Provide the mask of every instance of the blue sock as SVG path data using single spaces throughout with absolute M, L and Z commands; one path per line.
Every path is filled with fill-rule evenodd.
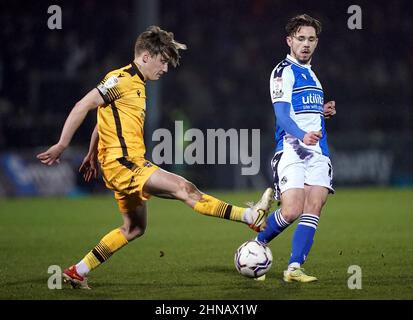
M 256 239 L 260 242 L 266 244 L 268 243 L 285 229 L 289 226 L 289 223 L 282 217 L 281 213 L 281 209 L 278 209 L 270 215 L 268 216 L 267 220 L 267 224 L 265 229 L 259 233 Z
M 293 263 L 297 263 L 301 265 L 305 262 L 305 260 L 309 253 L 312 246 L 315 233 L 318 225 L 319 217 L 313 214 L 302 214 L 300 218 L 299 222 L 293 236 L 292 243 L 292 251 L 290 259 L 289 264 Z

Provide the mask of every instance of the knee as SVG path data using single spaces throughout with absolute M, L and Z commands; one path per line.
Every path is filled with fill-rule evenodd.
M 281 214 L 284 219 L 289 223 L 291 223 L 295 221 L 303 212 L 303 210 L 302 206 L 289 206 L 291 207 L 286 207 L 281 209 Z
M 195 185 L 189 181 L 185 180 L 179 182 L 179 192 L 182 196 L 182 200 L 188 200 L 186 199 L 191 198 L 195 195 L 199 193 L 199 196 L 201 196 L 200 192 L 199 191 Z
M 181 191 L 185 191 L 187 193 L 191 193 L 198 189 L 194 186 L 194 184 L 189 181 L 185 180 L 179 182 L 179 188 Z

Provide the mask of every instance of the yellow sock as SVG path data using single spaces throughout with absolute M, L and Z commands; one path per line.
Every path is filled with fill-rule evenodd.
M 113 230 L 103 237 L 97 246 L 84 257 L 83 260 L 90 270 L 92 270 L 99 266 L 102 263 L 109 259 L 112 254 L 127 244 L 128 242 L 124 235 L 122 233 L 119 228 L 114 230 Z
M 237 221 L 242 221 L 243 215 L 246 209 L 246 208 L 239 207 L 228 204 L 220 200 L 206 194 L 203 194 L 201 199 L 195 204 L 194 209 L 197 212 L 206 215 L 213 216 L 226 219 Z

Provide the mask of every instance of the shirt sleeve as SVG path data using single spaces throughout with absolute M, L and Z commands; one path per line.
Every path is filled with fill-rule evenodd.
M 292 93 L 294 82 L 294 76 L 290 66 L 283 67 L 278 65 L 271 73 L 270 82 L 270 92 L 273 105 L 276 102 L 287 102 L 291 104 L 292 100 Z
M 296 122 L 291 118 L 290 114 L 291 104 L 286 102 L 277 102 L 273 104 L 278 126 L 279 126 L 286 132 L 297 138 L 302 141 L 303 141 L 306 132 L 300 128 Z
M 114 73 L 110 73 L 105 76 L 105 77 L 96 87 L 106 104 L 109 104 L 123 96 L 122 95 L 124 90 L 125 85 L 123 79 L 125 79 L 125 77 L 117 77 L 119 76 L 112 74 Z

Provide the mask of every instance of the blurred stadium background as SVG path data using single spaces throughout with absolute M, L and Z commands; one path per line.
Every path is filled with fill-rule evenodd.
M 151 159 L 152 133 L 157 128 L 167 128 L 174 132 L 174 120 L 183 120 L 185 128 L 261 129 L 261 170 L 257 176 L 241 176 L 238 165 L 170 165 L 165 168 L 182 174 L 204 188 L 233 189 L 257 189 L 269 184 L 271 175 L 269 163 L 274 148 L 273 135 L 274 120 L 268 89 L 269 74 L 274 66 L 288 51 L 283 37 L 286 20 L 297 13 L 306 12 L 320 19 L 324 29 L 312 64 L 324 87 L 326 100 L 336 99 L 338 115 L 327 123 L 336 185 L 404 186 L 413 184 L 413 163 L 411 159 L 413 147 L 413 92 L 409 85 L 413 80 L 413 36 L 412 3 L 408 1 L 358 1 L 362 11 L 362 30 L 349 30 L 347 25 L 349 1 L 325 2 L 252 0 L 246 1 L 161 1 L 99 1 L 2 1 L 0 5 L 0 148 L 0 196 L 41 195 L 59 194 L 68 195 L 104 191 L 102 183 L 84 185 L 75 170 L 86 150 L 96 116 L 91 114 L 76 135 L 62 165 L 44 169 L 34 157 L 37 152 L 57 141 L 65 119 L 75 102 L 100 81 L 107 71 L 126 64 L 132 59 L 134 40 L 148 25 L 157 24 L 174 32 L 177 39 L 190 47 L 183 55 L 181 66 L 172 71 L 159 82 L 149 85 L 148 113 L 146 126 L 147 156 Z M 61 30 L 48 30 L 48 7 L 53 4 L 61 5 L 63 16 Z

